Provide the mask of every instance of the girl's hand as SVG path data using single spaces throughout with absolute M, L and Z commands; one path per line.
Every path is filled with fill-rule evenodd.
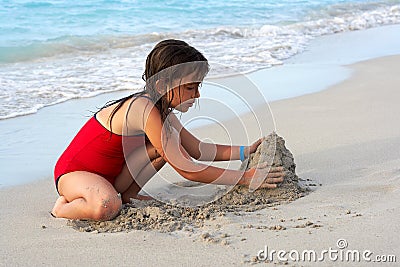
M 257 149 L 260 144 L 261 144 L 264 139 L 265 138 L 260 138 L 251 145 L 247 147 L 246 146 L 244 152 L 247 158 L 248 157 L 249 157 L 251 153 L 254 153 Z
M 268 168 L 252 168 L 246 171 L 243 176 L 239 183 L 240 184 L 244 185 L 249 186 L 252 180 L 254 179 L 257 181 L 262 181 L 259 186 L 258 186 L 254 189 L 263 188 L 275 188 L 279 185 L 278 184 L 283 182 L 284 180 L 285 172 L 283 167 L 271 167 L 268 172 Z

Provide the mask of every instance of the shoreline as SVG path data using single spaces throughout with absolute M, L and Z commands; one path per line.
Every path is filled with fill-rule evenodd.
M 267 102 L 291 98 L 318 92 L 345 80 L 350 77 L 352 71 L 346 66 L 352 60 L 359 58 L 370 58 L 381 54 L 396 53 L 400 54 L 400 39 L 392 34 L 400 29 L 400 25 L 390 25 L 361 31 L 349 32 L 325 36 L 314 40 L 310 45 L 310 50 L 300 54 L 288 60 L 284 65 L 265 69 L 242 76 L 242 81 L 246 82 L 259 97 L 250 97 L 246 93 L 247 86 L 237 88 L 250 104 L 246 107 L 241 107 L 242 103 L 230 95 L 221 98 L 211 94 L 207 95 L 207 89 L 203 88 L 202 99 L 212 102 L 209 111 L 202 106 L 202 112 L 211 112 L 210 118 L 217 114 L 217 121 L 225 121 L 231 117 L 241 116 L 248 111 L 259 105 L 261 100 L 266 99 Z M 37 113 L 0 121 L 0 128 L 4 129 L 3 142 L 0 146 L 0 151 L 4 152 L 0 157 L 0 188 L 26 183 L 52 175 L 53 167 L 56 160 L 91 113 L 111 99 L 115 99 L 128 95 L 126 91 L 107 93 L 90 98 L 69 100 L 60 104 L 42 108 Z M 371 33 L 385 39 L 385 43 L 377 40 L 369 41 L 369 45 L 362 49 L 354 51 L 353 56 L 349 58 L 349 51 L 354 50 L 353 44 L 358 48 L 361 42 L 369 40 Z M 214 107 L 216 99 L 230 99 L 224 103 L 227 112 L 218 112 L 220 103 Z M 16 169 L 14 165 L 16 161 L 29 167 Z M 199 114 L 195 108 L 186 115 L 194 117 Z M 235 79 L 231 78 L 216 79 L 223 84 Z M 43 148 L 44 143 L 52 144 L 50 148 Z M 327 49 L 333 53 L 328 54 L 324 53 Z M 202 126 L 204 122 L 200 121 L 198 125 Z
M 349 250 L 370 250 L 375 255 L 396 255 L 400 249 L 400 243 L 396 237 L 400 234 L 397 224 L 399 220 L 400 197 L 397 193 L 400 189 L 400 180 L 398 148 L 400 144 L 400 126 L 397 122 L 400 109 L 398 105 L 400 78 L 397 74 L 400 64 L 400 54 L 361 62 L 349 66 L 355 71 L 350 78 L 323 91 L 273 102 L 271 106 L 277 123 L 278 134 L 285 138 L 288 147 L 294 155 L 299 177 L 320 184 L 308 195 L 291 203 L 240 216 L 232 215 L 212 221 L 195 233 L 176 232 L 169 234 L 147 231 L 132 231 L 127 233 L 107 234 L 79 233 L 66 225 L 66 220 L 51 218 L 48 212 L 56 198 L 56 193 L 51 179 L 0 190 L 0 201 L 5 204 L 0 209 L 1 234 L 6 242 L 0 242 L 0 265 L 37 265 L 41 264 L 78 265 L 86 264 L 121 265 L 143 264 L 150 265 L 191 265 L 195 264 L 206 265 L 214 264 L 240 266 L 251 262 L 253 257 L 266 246 L 270 249 L 291 251 L 315 250 L 319 252 L 330 247 L 337 249 L 336 242 L 340 239 L 346 240 Z M 227 245 L 208 244 L 200 240 L 203 233 L 219 236 L 226 233 Z M 341 261 L 331 262 L 327 258 L 325 262 L 301 262 L 307 265 L 325 266 L 341 265 Z M 215 133 L 210 126 L 194 132 L 202 138 Z M 262 226 L 283 225 L 285 230 L 257 229 Z M 250 139 L 257 134 L 257 129 L 249 128 Z M 365 262 L 348 262 L 352 266 L 363 266 Z M 244 114 L 241 119 L 248 120 Z
M 271 78 L 275 74 L 268 74 L 268 70 L 284 67 L 283 72 L 288 71 L 285 66 L 300 64 L 299 69 L 301 69 L 305 61 L 309 61 L 319 64 L 330 64 L 340 69 L 343 65 L 347 65 L 366 60 L 400 53 L 400 38 L 395 38 L 396 34 L 400 29 L 400 24 L 388 24 L 365 29 L 326 34 L 315 38 L 311 40 L 306 50 L 300 52 L 284 60 L 279 64 L 274 64 L 268 67 L 261 67 L 247 71 L 213 76 L 207 79 L 213 81 L 218 80 L 229 79 L 236 76 L 248 76 L 256 79 L 266 73 Z M 28 111 L 22 114 L 14 115 L 0 119 L 0 122 L 12 119 L 36 114 L 41 110 L 70 101 L 77 100 L 73 98 L 39 107 L 36 111 Z M 349 76 L 343 74 L 336 77 L 333 82 L 326 83 L 318 86 L 319 89 L 308 90 L 305 94 L 326 89 L 329 86 L 344 80 Z M 133 90 L 127 89 L 99 92 L 88 98 L 95 98 L 102 95 L 118 94 Z M 339 60 L 332 60 L 332 58 L 326 57 L 326 51 L 321 51 L 321 46 L 325 50 L 327 45 L 329 50 L 335 50 L 331 52 L 339 57 L 345 58 L 345 61 Z M 380 37 L 375 39 L 366 47 L 362 47 L 362 43 L 372 35 Z M 350 46 L 357 46 L 362 48 L 349 56 L 348 51 Z M 273 98 L 270 100 L 276 100 L 286 98 L 294 97 L 303 93 L 294 92 L 296 94 L 282 97 L 280 95 L 278 99 Z M 341 48 L 337 41 L 338 39 L 345 44 L 346 48 Z M 380 43 L 377 39 L 386 39 L 385 44 Z M 76 99 L 86 100 L 86 97 L 80 97 Z M 211 62 L 216 64 L 220 65 L 216 62 Z M 141 89 L 134 89 L 138 91 Z

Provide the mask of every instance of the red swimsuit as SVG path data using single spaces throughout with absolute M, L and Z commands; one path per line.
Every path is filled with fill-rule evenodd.
M 64 174 L 76 171 L 85 171 L 97 174 L 105 178 L 112 184 L 114 184 L 115 179 L 120 173 L 125 163 L 124 150 L 122 143 L 123 136 L 112 133 L 107 129 L 93 116 L 81 129 L 61 156 L 56 164 L 54 172 L 54 178 L 57 186 L 58 179 Z M 129 150 L 132 151 L 138 147 L 145 145 L 145 135 L 128 136 L 130 145 Z M 127 152 L 125 147 L 125 154 Z

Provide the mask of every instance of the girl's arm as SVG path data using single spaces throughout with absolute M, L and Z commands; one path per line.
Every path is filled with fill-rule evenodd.
M 232 185 L 239 183 L 244 185 L 250 179 L 254 171 L 245 171 L 227 170 L 195 162 L 193 159 L 180 143 L 179 135 L 175 129 L 168 133 L 161 120 L 161 114 L 151 101 L 144 98 L 138 98 L 132 108 L 127 114 L 127 120 L 124 127 L 126 135 L 130 135 L 139 131 L 144 131 L 150 142 L 165 161 L 169 163 L 178 173 L 187 179 L 205 183 L 214 183 Z M 170 129 L 174 129 L 172 126 Z
M 255 171 L 248 171 L 228 170 L 195 162 L 190 155 L 181 144 L 178 132 L 172 127 L 169 128 L 171 132 L 168 132 L 168 127 L 163 127 L 159 110 L 148 100 L 141 99 L 140 101 L 148 101 L 148 103 L 143 103 L 144 115 L 139 117 L 136 112 L 129 112 L 127 118 L 127 126 L 131 125 L 132 128 L 141 128 L 146 134 L 151 143 L 164 160 L 170 164 L 178 173 L 187 179 L 194 181 L 206 183 L 213 183 L 231 185 L 238 184 L 248 184 Z M 142 118 L 142 123 L 138 122 L 138 118 Z
M 218 161 L 237 160 L 241 159 L 240 154 L 240 146 L 235 146 L 215 144 L 203 142 L 198 139 L 181 124 L 178 118 L 174 115 L 170 115 L 172 126 L 177 129 L 180 135 L 181 143 L 190 156 L 197 160 L 204 161 Z M 255 152 L 262 139 L 259 139 L 250 146 L 244 146 L 243 151 L 244 157 L 248 157 L 250 154 Z
M 231 185 L 244 185 L 249 186 L 254 179 L 256 186 L 254 189 L 261 188 L 276 188 L 278 183 L 284 182 L 283 181 L 285 173 L 282 167 L 272 167 L 269 169 L 264 169 L 266 166 L 261 167 L 261 169 L 257 168 L 253 168 L 246 171 L 225 169 L 203 164 L 196 162 L 194 162 L 188 153 L 180 143 L 178 132 L 174 129 L 163 148 L 164 155 L 163 157 L 177 172 L 187 179 L 198 182 Z
M 263 180 L 261 187 L 275 188 L 277 184 L 283 181 L 284 172 L 282 168 L 276 168 L 272 169 L 267 173 L 261 169 L 252 169 L 245 171 L 224 169 L 195 162 L 190 156 L 180 142 L 180 137 L 176 129 L 171 126 L 172 131 L 168 133 L 162 124 L 161 117 L 158 109 L 151 105 L 147 105 L 152 107 L 146 107 L 144 116 L 144 131 L 152 144 L 157 151 L 163 158 L 167 162 L 181 175 L 187 179 L 198 182 L 231 185 L 239 184 L 244 185 L 249 185 L 251 180 L 254 178 Z M 136 118 L 138 117 L 132 112 L 128 118 L 129 124 L 129 117 Z

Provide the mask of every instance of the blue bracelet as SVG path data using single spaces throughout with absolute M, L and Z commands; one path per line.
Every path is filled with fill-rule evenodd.
M 245 158 L 244 153 L 244 146 L 240 146 L 240 160 L 243 161 L 244 161 Z

